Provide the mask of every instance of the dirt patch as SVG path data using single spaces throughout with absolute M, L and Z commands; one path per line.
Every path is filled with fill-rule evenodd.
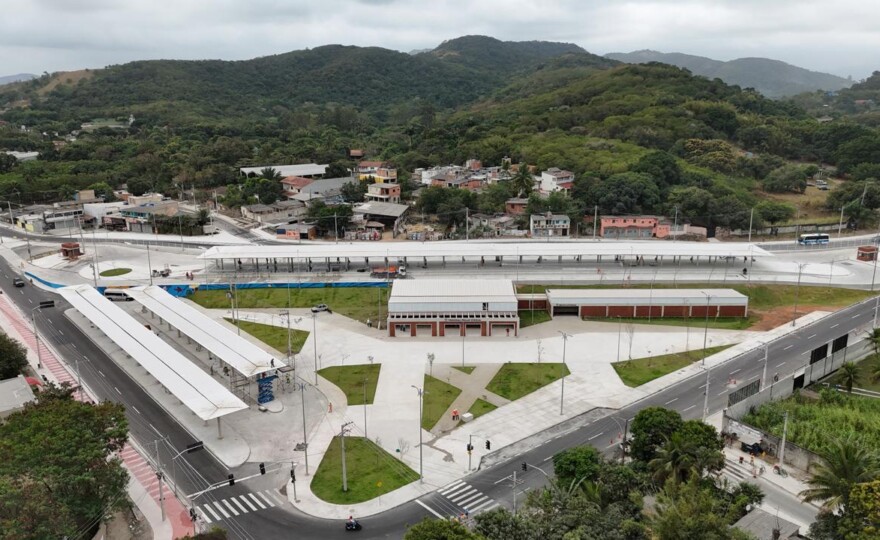
M 94 71 L 89 69 L 85 69 L 81 70 L 65 72 L 60 72 L 53 74 L 48 83 L 37 91 L 37 94 L 42 96 L 47 94 L 60 85 L 64 84 L 69 85 L 74 85 L 84 79 L 90 78 L 94 75 Z
M 749 327 L 749 330 L 762 331 L 770 330 L 791 322 L 794 317 L 794 306 L 785 306 L 763 310 L 751 309 L 750 314 L 755 316 L 759 319 L 755 324 Z M 816 305 L 802 305 L 797 308 L 798 318 L 814 311 L 825 311 L 829 312 L 838 311 L 839 307 Z

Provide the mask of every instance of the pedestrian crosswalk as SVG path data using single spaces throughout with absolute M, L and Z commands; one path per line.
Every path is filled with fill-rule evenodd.
M 735 461 L 730 459 L 726 459 L 723 469 L 719 472 L 719 476 L 724 476 L 733 486 L 744 481 L 752 481 L 757 476 L 761 475 L 758 464 L 754 465 L 747 463 L 740 464 Z
M 198 515 L 207 523 L 233 518 L 240 515 L 286 504 L 286 499 L 276 490 L 265 490 L 258 492 L 254 492 L 206 502 L 196 507 Z
M 461 480 L 457 480 L 438 490 L 438 493 L 452 505 L 455 511 L 453 515 L 458 515 L 463 513 L 470 516 L 493 509 L 499 506 L 498 502 L 484 494 L 469 484 Z

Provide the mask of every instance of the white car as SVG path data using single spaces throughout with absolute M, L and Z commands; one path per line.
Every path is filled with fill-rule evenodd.
M 321 304 L 314 306 L 311 308 L 311 312 L 314 313 L 329 311 L 329 307 L 325 304 Z

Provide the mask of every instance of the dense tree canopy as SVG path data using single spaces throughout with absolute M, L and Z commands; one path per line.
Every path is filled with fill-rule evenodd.
M 27 364 L 27 351 L 18 341 L 8 336 L 8 334 L 0 333 L 0 380 L 11 378 L 17 376 Z

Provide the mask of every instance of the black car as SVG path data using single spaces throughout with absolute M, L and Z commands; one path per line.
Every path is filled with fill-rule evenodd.
M 14 278 L 13 281 L 13 285 L 16 287 L 24 287 L 25 285 L 25 281 L 20 278 Z

